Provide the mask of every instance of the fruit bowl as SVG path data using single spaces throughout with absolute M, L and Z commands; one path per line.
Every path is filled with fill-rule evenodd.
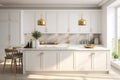
M 88 44 L 83 47 L 87 48 L 94 48 L 95 45 L 93 44 Z

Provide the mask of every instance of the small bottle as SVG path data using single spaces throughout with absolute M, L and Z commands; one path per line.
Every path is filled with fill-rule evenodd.
M 94 39 L 94 44 L 99 44 L 99 41 L 97 37 Z
M 32 48 L 32 39 L 30 39 L 29 48 Z

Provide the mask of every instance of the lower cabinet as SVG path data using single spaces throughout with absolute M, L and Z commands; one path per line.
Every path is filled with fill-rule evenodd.
M 57 64 L 56 66 L 57 62 L 57 57 L 56 59 L 57 55 L 57 52 L 55 51 L 25 51 L 24 53 L 25 57 L 24 55 L 25 59 L 24 62 L 25 66 L 25 70 L 28 71 L 55 71 L 57 68 Z
M 107 51 L 76 51 L 75 54 L 75 63 L 76 61 L 75 65 L 75 69 L 78 71 L 105 71 L 109 70 L 109 62 L 110 64 L 109 56 L 109 52 Z
M 92 69 L 92 61 L 91 52 L 87 51 L 75 51 L 75 70 L 78 71 L 91 71 Z
M 59 70 L 62 71 L 73 71 L 74 69 L 74 56 L 73 51 L 60 51 L 59 54 L 58 58 Z
M 24 62 L 23 66 L 26 72 L 27 71 L 37 71 L 41 69 L 41 64 L 40 66 L 41 62 L 41 57 L 40 52 L 36 51 L 25 51 L 24 54 L 23 58 L 24 56 Z
M 43 70 L 46 71 L 56 71 L 57 69 L 57 51 L 44 51 L 42 52 L 42 56 L 43 60 L 42 58 L 42 64 L 40 65 L 43 65 Z
M 94 52 L 93 53 L 93 70 L 96 71 L 104 71 L 109 69 L 109 65 L 110 61 L 109 60 L 109 56 L 107 51 L 96 51 Z M 108 63 L 108 61 L 109 61 L 109 62 Z
M 24 63 L 24 71 L 109 71 L 110 64 L 109 55 L 109 51 L 100 51 L 90 50 L 86 51 L 88 50 L 83 51 L 85 50 L 77 51 L 56 51 L 52 50 L 54 51 L 24 51 L 24 57 L 23 55 Z

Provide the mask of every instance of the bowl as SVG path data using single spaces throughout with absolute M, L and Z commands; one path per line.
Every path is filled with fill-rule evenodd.
M 83 47 L 87 48 L 94 48 L 95 45 L 93 44 L 88 44 Z

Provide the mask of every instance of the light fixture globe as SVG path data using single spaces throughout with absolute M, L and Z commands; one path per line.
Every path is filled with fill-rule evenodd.
M 47 25 L 46 24 L 45 20 L 42 18 L 38 20 L 38 25 L 43 26 Z
M 82 18 L 78 20 L 78 25 L 86 25 L 86 20 Z

